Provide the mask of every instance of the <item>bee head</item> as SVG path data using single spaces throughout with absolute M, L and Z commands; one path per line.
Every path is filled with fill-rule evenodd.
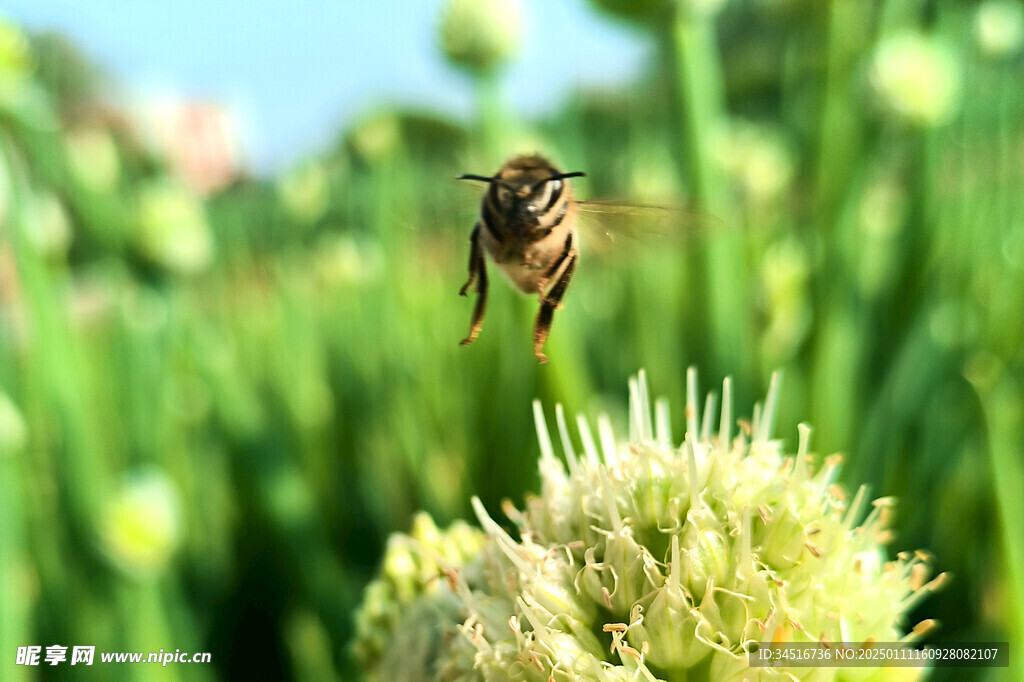
M 562 173 L 541 156 L 519 156 L 510 160 L 503 165 L 494 176 L 464 175 L 458 179 L 474 180 L 490 183 L 488 198 L 499 211 L 526 224 L 535 224 L 541 216 L 553 208 L 561 197 L 567 184 L 563 181 L 569 178 L 585 176 L 583 172 Z

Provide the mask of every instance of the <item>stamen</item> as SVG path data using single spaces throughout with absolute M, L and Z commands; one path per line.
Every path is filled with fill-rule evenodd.
M 656 437 L 659 442 L 667 445 L 671 445 L 672 441 L 669 407 L 667 399 L 663 398 L 659 398 L 656 402 L 655 408 L 656 432 Z
M 599 451 L 588 424 L 583 415 L 577 415 L 577 426 L 584 448 L 584 450 L 590 463 L 594 465 L 598 464 L 600 460 Z
M 641 439 L 646 442 L 653 440 L 654 436 L 651 421 L 651 412 L 649 398 L 649 390 L 645 370 L 641 369 L 638 373 L 639 407 L 640 411 Z
M 598 427 L 601 446 L 605 464 L 610 468 L 614 468 L 618 464 L 617 448 L 610 420 L 607 414 L 603 414 L 598 417 Z
M 695 439 L 699 438 L 699 433 L 698 429 L 699 417 L 697 406 L 697 375 L 696 368 L 691 366 L 687 369 L 686 402 L 687 436 Z
M 780 387 L 781 376 L 779 372 L 775 371 L 772 375 L 767 396 L 763 410 L 760 414 L 758 428 L 754 442 L 757 443 L 765 443 L 770 440 L 773 423 L 775 418 Z
M 579 468 L 577 457 L 571 441 L 566 422 L 563 408 L 561 404 L 556 404 L 556 422 L 560 438 L 570 473 L 574 477 L 577 473 Z
M 540 446 L 542 460 L 546 461 L 550 461 L 554 459 L 553 447 L 547 427 L 541 404 L 539 400 L 533 400 L 533 408 L 534 420 Z
M 719 438 L 719 446 L 722 452 L 728 452 L 730 448 L 731 433 L 732 407 L 731 384 L 732 382 L 731 377 L 726 377 L 723 381 L 722 408 L 720 423 Z
M 711 438 L 712 421 L 716 406 L 716 396 L 713 392 L 709 392 L 706 397 L 705 405 L 704 409 L 699 438 L 702 443 L 709 443 Z
M 804 422 L 797 425 L 799 437 L 799 442 L 793 475 L 794 481 L 801 483 L 805 480 L 809 445 L 809 441 L 811 430 L 810 426 Z

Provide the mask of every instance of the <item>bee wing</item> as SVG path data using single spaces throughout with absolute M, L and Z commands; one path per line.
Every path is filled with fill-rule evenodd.
M 722 221 L 717 217 L 677 206 L 665 205 L 647 205 L 611 200 L 576 201 L 579 212 L 578 223 L 588 243 L 599 251 L 616 249 L 630 242 L 649 248 L 701 237 L 710 230 L 722 226 Z
M 488 190 L 488 186 L 483 183 L 460 181 L 456 178 L 452 181 L 457 189 L 452 193 L 438 193 L 439 203 L 444 202 L 445 221 L 449 221 L 454 217 L 454 222 L 460 226 L 465 225 L 471 226 L 479 218 L 482 198 Z

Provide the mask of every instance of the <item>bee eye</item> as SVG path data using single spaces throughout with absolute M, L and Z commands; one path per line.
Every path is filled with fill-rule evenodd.
M 511 198 L 511 194 L 508 188 L 502 183 L 494 182 L 491 186 L 491 199 L 495 205 L 503 205 L 508 203 Z
M 548 181 L 546 184 L 549 191 L 547 204 L 545 208 L 545 211 L 552 209 L 561 196 L 562 192 L 562 183 L 561 179 L 555 178 Z

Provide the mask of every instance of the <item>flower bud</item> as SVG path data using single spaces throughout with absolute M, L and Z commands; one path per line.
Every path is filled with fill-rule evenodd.
M 442 12 L 441 25 L 441 45 L 446 56 L 456 65 L 474 72 L 488 72 L 499 66 L 518 50 L 522 41 L 522 10 L 519 0 L 447 0 Z

